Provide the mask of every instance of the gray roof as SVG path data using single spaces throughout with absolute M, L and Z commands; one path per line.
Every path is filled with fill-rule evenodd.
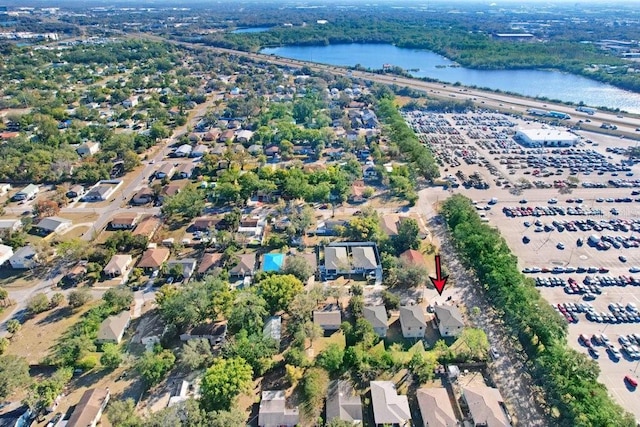
M 337 247 L 327 246 L 324 251 L 325 261 L 325 268 L 332 270 L 349 270 L 347 250 L 346 247 Z
M 402 306 L 399 308 L 400 318 L 401 323 L 407 327 L 426 327 L 426 321 L 421 306 L 417 305 L 412 305 L 408 306 Z
M 326 403 L 326 421 L 328 422 L 335 418 L 350 422 L 362 422 L 363 418 L 362 413 L 362 403 L 359 395 L 355 393 L 351 383 L 348 381 L 334 380 L 329 384 L 328 397 Z
M 417 398 L 423 420 L 424 427 L 457 427 L 459 424 L 456 419 L 454 411 L 446 389 L 442 387 L 436 388 L 422 388 L 417 391 Z
M 193 258 L 185 258 L 177 260 L 175 259 L 167 261 L 167 265 L 170 267 L 174 265 L 183 265 L 183 277 L 190 277 L 195 269 L 197 261 Z
M 460 312 L 457 307 L 448 305 L 437 305 L 434 307 L 434 311 L 439 321 L 443 326 L 448 327 L 464 327 L 465 325 L 464 320 Z
M 333 306 L 328 306 L 321 310 L 313 310 L 313 322 L 326 329 L 327 328 L 332 329 L 330 328 L 338 329 L 340 326 L 342 321 L 341 316 L 341 311 L 337 308 Z
M 262 427 L 296 426 L 299 422 L 299 413 L 297 408 L 290 409 L 286 407 L 286 399 L 285 392 L 281 390 L 274 390 L 272 391 L 263 391 L 259 408 L 258 421 L 258 425 Z
M 375 328 L 388 328 L 388 318 L 386 310 L 383 304 L 378 306 L 365 306 L 363 309 L 363 315 L 366 320 Z
M 50 217 L 47 217 L 38 222 L 36 226 L 38 228 L 52 232 L 56 230 L 60 225 L 65 224 L 71 224 L 70 220 L 54 216 Z
M 376 424 L 398 424 L 402 425 L 411 419 L 407 396 L 398 395 L 393 382 L 387 381 L 370 381 L 371 389 L 372 403 L 374 414 L 374 420 Z
M 353 268 L 374 269 L 377 267 L 377 262 L 374 249 L 372 246 L 356 246 L 351 248 L 352 252 L 353 264 Z
M 16 223 L 21 223 L 21 219 L 0 219 L 0 230 L 6 229 L 10 229 L 14 228 Z
M 85 198 L 104 198 L 106 194 L 110 192 L 112 187 L 109 185 L 102 185 L 102 184 L 92 188 L 87 194 L 86 192 Z
M 476 424 L 483 424 L 489 427 L 510 427 L 511 425 L 506 416 L 500 404 L 504 400 L 497 389 L 485 386 L 475 387 L 463 387 L 462 391 L 472 417 Z

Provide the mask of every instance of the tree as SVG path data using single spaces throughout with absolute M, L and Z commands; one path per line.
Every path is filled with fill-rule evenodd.
M 115 369 L 121 364 L 123 359 L 120 347 L 113 343 L 106 343 L 102 345 L 102 354 L 100 358 L 100 363 L 105 367 L 109 369 Z
M 265 336 L 260 332 L 251 336 L 245 330 L 241 330 L 238 334 L 226 341 L 222 353 L 224 357 L 229 358 L 240 357 L 250 365 L 256 375 L 262 375 L 272 367 L 272 356 L 277 353 L 278 349 L 274 340 Z
M 228 327 L 230 332 L 234 334 L 242 329 L 246 330 L 249 334 L 257 334 L 262 333 L 262 329 L 264 324 L 264 320 L 268 315 L 266 300 L 249 289 L 238 293 L 228 319 Z
M 32 315 L 38 314 L 43 312 L 50 308 L 50 303 L 48 297 L 43 293 L 38 293 L 29 299 L 27 303 L 27 310 L 31 316 Z
M 60 306 L 64 301 L 65 299 L 64 295 L 60 292 L 56 292 L 52 297 L 50 303 L 50 304 L 52 308 Z
M 46 199 L 42 199 L 35 202 L 33 206 L 33 213 L 39 218 L 54 216 L 60 212 L 60 208 L 58 204 L 54 201 Z
M 304 369 L 300 367 L 294 365 L 286 364 L 285 369 L 287 381 L 291 384 L 292 387 L 295 387 L 302 378 L 304 373 Z
M 300 236 L 305 234 L 307 229 L 313 224 L 315 212 L 309 205 L 303 203 L 303 205 L 293 208 L 289 216 L 290 221 L 291 225 L 290 225 L 292 232 L 292 236 Z
M 22 357 L 11 355 L 0 356 L 0 400 L 6 400 L 17 388 L 24 388 L 30 383 L 29 365 L 26 359 Z
M 27 396 L 24 401 L 34 413 L 38 413 L 52 404 L 57 397 L 62 391 L 64 387 L 72 377 L 73 373 L 73 368 L 59 368 L 49 379 L 42 379 L 36 382 L 32 383 Z
M 259 282 L 256 288 L 258 294 L 264 298 L 267 303 L 270 313 L 274 314 L 282 310 L 286 310 L 295 296 L 303 291 L 304 287 L 301 281 L 293 275 L 288 274 L 286 275 L 275 275 L 269 276 Z
M 414 218 L 405 218 L 400 223 L 398 227 L 398 234 L 393 237 L 393 244 L 396 250 L 396 254 L 400 254 L 409 249 L 418 249 L 420 245 L 419 235 L 420 231 L 418 223 Z
M 250 391 L 251 383 L 253 376 L 253 371 L 243 358 L 238 358 L 220 359 L 216 359 L 213 364 L 206 372 L 202 381 L 201 389 L 202 393 L 201 403 L 204 409 L 208 411 L 217 410 L 226 410 L 230 409 L 232 404 L 237 396 L 241 393 L 245 393 Z
M 60 258 L 66 262 L 75 262 L 86 257 L 89 247 L 89 242 L 83 240 L 78 238 L 73 238 L 71 239 L 62 241 L 57 244 L 56 249 L 56 253 Z
M 287 256 L 285 260 L 283 271 L 284 274 L 289 274 L 294 276 L 303 282 L 307 281 L 314 273 L 313 267 L 309 264 L 305 258 L 298 256 Z
M 105 304 L 110 307 L 113 312 L 118 313 L 124 310 L 129 308 L 133 302 L 133 292 L 128 288 L 110 288 L 103 294 L 102 298 Z
M 323 329 L 319 325 L 312 321 L 307 321 L 301 327 L 298 332 L 300 336 L 309 340 L 309 346 L 312 347 L 313 345 L 313 340 L 317 339 L 323 335 Z
M 230 411 L 205 411 L 199 404 L 199 402 L 193 399 L 189 399 L 185 401 L 151 414 L 151 416 L 143 421 L 143 427 L 164 427 L 168 426 L 177 427 L 246 427 L 246 418 L 243 411 L 234 410 Z
M 158 352 L 154 352 L 148 351 L 140 358 L 135 367 L 138 372 L 144 380 L 147 387 L 150 387 L 160 382 L 166 374 L 173 366 L 175 362 L 175 355 L 169 350 L 162 350 Z
M 71 307 L 75 309 L 79 308 L 91 301 L 92 297 L 88 289 L 84 288 L 80 288 L 80 289 L 72 291 L 67 295 L 68 302 Z
M 199 369 L 208 364 L 212 357 L 211 346 L 208 340 L 204 339 L 191 339 L 184 344 L 180 355 L 180 364 L 191 371 Z
M 10 319 L 7 323 L 7 331 L 13 335 L 15 335 L 20 329 L 22 325 L 18 319 Z
M 332 343 L 319 354 L 316 360 L 317 364 L 332 374 L 336 374 L 340 373 L 343 367 L 344 349 L 336 343 Z
M 315 367 L 310 368 L 306 371 L 302 381 L 302 412 L 309 424 L 313 424 L 317 420 L 321 413 L 328 390 L 328 374 L 324 369 Z
M 205 204 L 204 198 L 195 185 L 188 185 L 174 196 L 166 197 L 163 202 L 161 210 L 163 214 L 173 220 L 178 220 L 182 219 L 187 220 L 191 219 L 201 214 Z
M 133 399 L 129 398 L 124 400 L 120 399 L 118 400 L 114 399 L 110 399 L 106 413 L 108 419 L 112 426 L 117 427 L 137 427 L 142 425 L 142 421 L 138 417 L 135 412 L 135 403 Z
M 409 366 L 414 375 L 420 384 L 422 384 L 434 378 L 434 371 L 438 363 L 435 353 L 433 352 L 415 351 L 411 360 Z
M 395 294 L 389 291 L 385 290 L 382 293 L 383 303 L 388 311 L 391 310 L 397 310 L 400 305 L 400 298 Z
M 9 344 L 9 340 L 5 337 L 0 337 L 0 355 L 3 355 L 6 351 L 8 348 Z
M 399 267 L 394 270 L 395 279 L 397 285 L 405 287 L 410 287 L 414 288 L 423 285 L 427 282 L 429 276 L 426 267 L 405 262 L 401 262 Z
M 486 359 L 489 348 L 489 343 L 486 335 L 483 330 L 474 328 L 464 328 L 462 332 L 458 337 L 456 344 L 451 348 L 455 351 L 457 350 L 460 354 L 470 359 L 479 360 Z
M 0 306 L 4 307 L 8 305 L 9 303 L 9 294 L 7 290 L 1 287 L 0 288 Z

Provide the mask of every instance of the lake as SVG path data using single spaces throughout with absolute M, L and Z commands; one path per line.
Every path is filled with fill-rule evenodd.
M 358 64 L 366 68 L 381 69 L 386 64 L 402 67 L 416 77 L 427 77 L 450 83 L 459 82 L 464 85 L 491 88 L 520 94 L 532 97 L 542 97 L 577 103 L 581 101 L 590 106 L 616 108 L 633 113 L 640 113 L 640 94 L 624 90 L 580 76 L 556 71 L 521 70 L 476 70 L 457 66 L 454 62 L 431 51 L 399 48 L 393 45 L 381 44 L 341 44 L 324 46 L 292 46 L 262 49 L 261 53 L 272 54 L 288 58 L 342 66 L 354 66 Z
M 230 32 L 235 34 L 250 33 L 257 33 L 269 31 L 270 27 L 249 27 L 245 28 L 238 28 Z

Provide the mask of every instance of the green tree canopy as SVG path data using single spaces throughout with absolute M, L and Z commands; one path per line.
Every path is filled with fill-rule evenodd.
M 256 286 L 257 292 L 267 303 L 270 313 L 274 314 L 282 310 L 286 310 L 295 296 L 303 291 L 304 287 L 301 281 L 293 275 L 288 274 L 286 275 L 271 275 L 260 281 Z
M 229 410 L 236 397 L 240 394 L 250 391 L 251 383 L 253 376 L 253 372 L 250 365 L 243 358 L 235 357 L 237 358 L 223 359 L 219 358 L 215 360 L 213 364 L 206 372 L 202 381 L 202 396 L 201 403 L 204 409 L 208 411 L 217 410 Z

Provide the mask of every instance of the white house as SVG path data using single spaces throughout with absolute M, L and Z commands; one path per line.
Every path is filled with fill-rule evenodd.
M 388 329 L 388 318 L 385 306 L 383 305 L 376 306 L 365 306 L 363 309 L 363 315 L 366 320 L 371 324 L 375 332 L 378 336 L 382 338 L 386 337 Z
M 398 394 L 393 382 L 389 381 L 371 381 L 371 404 L 373 408 L 375 425 L 392 425 L 405 426 L 409 425 L 411 418 L 411 413 L 409 408 L 407 396 Z
M 104 267 L 103 272 L 105 275 L 111 278 L 122 277 L 121 283 L 124 283 L 126 281 L 131 269 L 133 259 L 131 255 L 115 254 L 111 259 L 108 264 Z
M 6 262 L 14 255 L 13 251 L 11 247 L 6 245 L 0 244 L 0 266 Z
M 67 230 L 72 225 L 72 221 L 67 219 L 54 216 L 44 218 L 38 222 L 35 226 L 42 234 L 47 235 L 53 233 L 59 234 Z
M 100 148 L 100 144 L 97 142 L 93 142 L 89 141 L 82 144 L 76 149 L 76 151 L 81 157 L 85 157 L 93 155 L 99 152 Z
M 13 232 L 18 230 L 22 228 L 22 221 L 19 219 L 0 219 L 0 233 L 5 232 Z
M 0 183 L 0 196 L 4 195 L 5 194 L 11 189 L 11 185 L 7 183 Z
M 138 105 L 138 98 L 137 96 L 133 96 L 129 98 L 128 98 L 123 101 L 122 100 L 122 105 L 126 108 L 130 108 L 134 107 Z
M 99 343 L 113 343 L 118 344 L 120 343 L 129 324 L 131 319 L 131 315 L 129 310 L 126 310 L 116 315 L 110 316 L 102 322 L 98 331 L 96 341 Z
M 34 184 L 29 184 L 13 196 L 13 200 L 18 201 L 26 200 L 30 200 L 35 198 L 39 191 L 39 186 Z

